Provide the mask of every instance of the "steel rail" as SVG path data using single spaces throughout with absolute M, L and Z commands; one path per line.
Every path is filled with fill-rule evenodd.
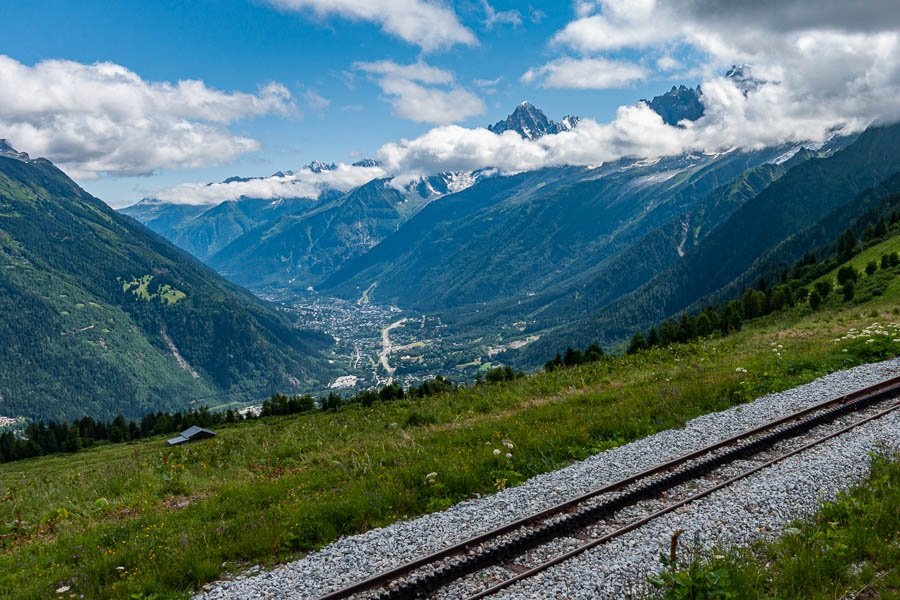
M 491 595 L 514 584 L 537 574 L 593 548 L 606 543 L 644 525 L 657 518 L 713 493 L 775 464 L 827 441 L 844 434 L 859 426 L 884 416 L 900 408 L 900 402 L 884 410 L 783 454 L 703 491 L 686 498 L 636 521 L 554 558 L 467 598 L 467 600 L 477 600 Z
M 834 406 L 845 404 L 869 397 L 878 397 L 900 391 L 900 375 L 836 398 L 822 402 L 741 432 L 728 438 L 647 469 L 543 510 L 492 529 L 403 564 L 322 596 L 317 600 L 342 600 L 355 594 L 387 584 L 422 567 L 446 558 L 466 552 L 470 548 L 499 537 L 504 534 L 565 511 L 597 496 L 619 490 L 648 477 L 671 470 L 685 463 L 725 447 L 733 445 L 745 438 L 762 433 L 775 427 Z

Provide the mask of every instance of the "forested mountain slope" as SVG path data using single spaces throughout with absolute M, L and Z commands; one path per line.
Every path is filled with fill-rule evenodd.
M 286 198 L 275 200 L 247 198 L 222 202 L 214 206 L 163 203 L 153 199 L 147 199 L 119 211 L 138 220 L 146 226 L 196 257 L 204 261 L 245 233 L 262 224 L 276 219 L 283 215 L 309 210 L 318 200 L 309 198 Z
M 481 309 L 477 315 L 468 315 L 467 322 L 496 320 L 502 315 L 516 315 L 520 318 L 532 320 L 539 329 L 572 322 L 615 299 L 635 289 L 665 269 L 698 244 L 720 223 L 738 208 L 784 174 L 791 168 L 815 155 L 813 151 L 802 149 L 788 160 L 780 163 L 767 163 L 743 173 L 731 182 L 717 188 L 702 198 L 688 210 L 649 232 L 624 251 L 552 288 L 515 303 L 499 302 Z
M 121 215 L 84 191 L 47 160 L 20 160 L 0 156 L 0 350 L 0 415 L 68 419 L 84 415 L 107 419 L 119 413 L 133 416 L 157 408 L 180 408 L 199 399 L 204 404 L 255 398 L 277 390 L 309 388 L 328 376 L 329 367 L 319 350 L 331 341 L 325 336 L 297 330 L 286 318 L 244 290 L 233 285 L 130 218 Z
M 847 205 L 846 216 L 855 216 L 853 204 L 848 204 L 855 196 L 887 179 L 900 168 L 900 126 L 870 128 L 844 149 L 827 158 L 815 158 L 798 165 L 738 209 L 690 252 L 642 286 L 575 324 L 547 337 L 528 351 L 527 361 L 535 361 L 561 344 L 586 344 L 590 340 L 609 344 L 624 340 L 636 330 L 644 329 L 680 311 L 726 286 L 740 276 L 768 251 L 792 236 L 812 226 L 838 208 Z
M 404 194 L 389 185 L 386 179 L 377 179 L 310 210 L 296 214 L 286 214 L 273 221 L 264 224 L 238 238 L 209 258 L 209 264 L 232 281 L 256 287 L 293 284 L 304 287 L 318 282 L 347 260 L 363 253 L 394 231 L 403 219 Z
M 401 227 L 399 231 L 356 260 L 348 263 L 322 285 L 325 290 L 350 298 L 377 283 L 371 295 L 378 301 L 430 312 L 501 300 L 527 304 L 532 295 L 568 293 L 561 284 L 580 274 L 600 268 L 650 232 L 689 211 L 710 192 L 758 166 L 784 154 L 786 147 L 750 152 L 733 151 L 722 155 L 680 156 L 647 163 L 628 159 L 594 169 L 574 168 L 544 170 L 483 181 L 462 192 L 437 199 Z M 698 225 L 721 215 L 711 202 L 709 219 L 698 214 Z M 686 243 L 705 233 L 707 225 L 695 227 Z M 676 253 L 680 242 L 663 242 L 670 248 L 650 250 Z

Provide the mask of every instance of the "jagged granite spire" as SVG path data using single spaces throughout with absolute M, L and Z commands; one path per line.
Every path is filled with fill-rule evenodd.
M 699 85 L 695 88 L 691 88 L 681 85 L 677 87 L 673 86 L 669 92 L 655 97 L 651 100 L 643 99 L 653 111 L 660 115 L 665 123 L 675 126 L 683 119 L 695 121 L 704 115 L 704 107 L 700 101 L 701 89 Z
M 489 131 L 499 134 L 511 130 L 517 132 L 526 139 L 533 140 L 547 134 L 553 134 L 573 128 L 579 121 L 579 117 L 567 116 L 560 122 L 555 122 L 547 118 L 545 113 L 530 103 L 526 101 L 518 105 L 516 109 L 506 119 L 488 127 Z
M 335 169 L 338 167 L 333 163 L 324 163 L 317 160 L 313 160 L 307 167 L 311 172 L 316 173 L 320 173 L 324 171 L 330 171 Z

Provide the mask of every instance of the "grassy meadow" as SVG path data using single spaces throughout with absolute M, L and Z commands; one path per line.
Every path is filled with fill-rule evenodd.
M 813 380 L 819 375 L 900 354 L 897 332 L 887 325 L 900 320 L 900 277 L 896 268 L 860 278 L 857 301 L 845 302 L 835 291 L 815 313 L 806 305 L 746 323 L 740 332 L 535 375 L 513 381 L 467 388 L 423 400 L 406 399 L 368 407 L 352 406 L 333 412 L 267 418 L 218 428 L 215 439 L 169 449 L 161 438 L 0 465 L 0 598 L 185 598 L 202 584 L 257 564 L 269 566 L 298 557 L 337 538 L 442 509 L 476 494 L 487 494 L 609 448 L 685 423 L 687 419 Z

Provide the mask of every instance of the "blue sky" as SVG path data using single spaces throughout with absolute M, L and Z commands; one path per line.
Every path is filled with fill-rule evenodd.
M 339 0 L 218 0 L 133 2 L 5 1 L 0 9 L 0 54 L 7 59 L 0 74 L 0 137 L 8 137 L 21 150 L 49 156 L 92 192 L 117 207 L 137 201 L 146 193 L 185 182 L 219 181 L 231 175 L 262 176 L 317 160 L 351 162 L 363 156 L 375 156 L 385 143 L 419 136 L 453 123 L 471 129 L 503 119 L 521 100 L 529 100 L 557 120 L 568 113 L 640 128 L 645 116 L 617 114 L 617 108 L 668 90 L 674 82 L 695 85 L 723 72 L 728 63 L 751 60 L 795 98 L 830 85 L 836 89 L 872 75 L 897 48 L 897 24 L 889 3 L 873 2 L 849 16 L 839 3 L 786 2 L 742 15 L 742 9 L 671 12 L 650 0 L 579 0 L 573 3 L 541 2 L 402 0 Z M 874 97 L 896 88 L 893 74 L 880 88 L 869 90 L 856 107 L 780 136 L 786 139 L 814 138 L 818 130 L 857 118 L 857 127 L 895 109 L 875 106 Z M 627 133 L 597 130 L 597 161 L 615 157 L 605 150 L 611 143 L 630 148 L 641 137 L 665 138 L 664 152 L 709 146 L 707 138 L 659 130 L 661 134 L 628 129 Z M 447 104 L 461 114 L 416 120 L 414 110 L 397 107 L 404 94 L 434 91 L 436 99 L 456 90 Z M 113 91 L 90 72 L 69 78 L 73 71 L 108 62 L 120 69 L 111 79 L 131 78 L 130 86 L 141 88 L 141 109 L 129 105 L 129 90 Z M 838 71 L 830 74 L 816 59 L 816 45 L 828 42 L 827 34 L 854 42 L 845 52 L 856 59 L 864 47 L 866 61 L 832 60 Z M 202 81 L 202 90 L 180 90 L 170 106 L 166 90 L 185 80 Z M 216 95 L 216 107 L 196 107 L 196 98 Z M 416 11 L 432 11 L 447 23 L 434 24 L 429 14 L 415 21 Z M 21 107 L 34 99 L 46 103 L 39 111 Z M 780 19 L 776 7 L 786 5 L 790 19 Z M 718 135 L 755 138 L 745 130 Z M 405 154 L 397 169 L 414 169 Z M 735 103 L 724 94 L 723 106 L 730 111 Z M 405 67 L 416 68 L 416 74 L 396 75 Z M 104 98 L 82 111 L 86 99 Z M 373 16 L 365 6 L 383 5 Z M 443 164 L 431 155 L 423 164 Z M 274 82 L 276 91 L 260 91 Z M 123 150 L 123 139 L 135 146 Z
M 86 64 L 108 61 L 124 66 L 148 81 L 201 80 L 216 90 L 255 92 L 258 86 L 272 80 L 284 84 L 298 101 L 301 115 L 256 117 L 233 124 L 232 129 L 262 142 L 263 150 L 243 155 L 227 166 L 186 170 L 164 169 L 149 177 L 105 177 L 80 181 L 88 190 L 114 204 L 139 200 L 141 190 L 167 186 L 184 180 L 217 181 L 231 175 L 265 175 L 281 169 L 293 169 L 312 160 L 345 161 L 372 154 L 386 141 L 419 135 L 431 125 L 392 116 L 392 108 L 376 85 L 351 67 L 357 61 L 391 60 L 403 64 L 417 62 L 421 49 L 381 30 L 377 24 L 334 16 L 324 17 L 286 12 L 264 3 L 244 0 L 129 2 L 83 0 L 78 2 L 42 1 L 6 3 L 0 11 L 0 52 L 28 66 L 45 59 L 66 59 Z M 523 10 L 518 2 L 492 2 L 496 11 L 521 10 L 521 25 L 484 25 L 485 11 L 479 2 L 458 3 L 459 20 L 478 37 L 478 47 L 457 46 L 424 55 L 428 64 L 453 72 L 459 84 L 484 98 L 485 113 L 462 120 L 461 125 L 487 125 L 505 117 L 521 100 L 529 100 L 557 119 L 568 113 L 608 120 L 617 106 L 666 90 L 670 84 L 666 79 L 644 81 L 617 90 L 572 90 L 546 89 L 518 80 L 524 72 L 558 54 L 548 47 L 549 38 L 573 18 L 572 7 L 552 2 L 536 3 Z M 309 106 L 304 99 L 309 91 L 329 101 L 326 107 Z M 473 80 L 492 80 L 503 78 L 490 92 L 473 84 Z

